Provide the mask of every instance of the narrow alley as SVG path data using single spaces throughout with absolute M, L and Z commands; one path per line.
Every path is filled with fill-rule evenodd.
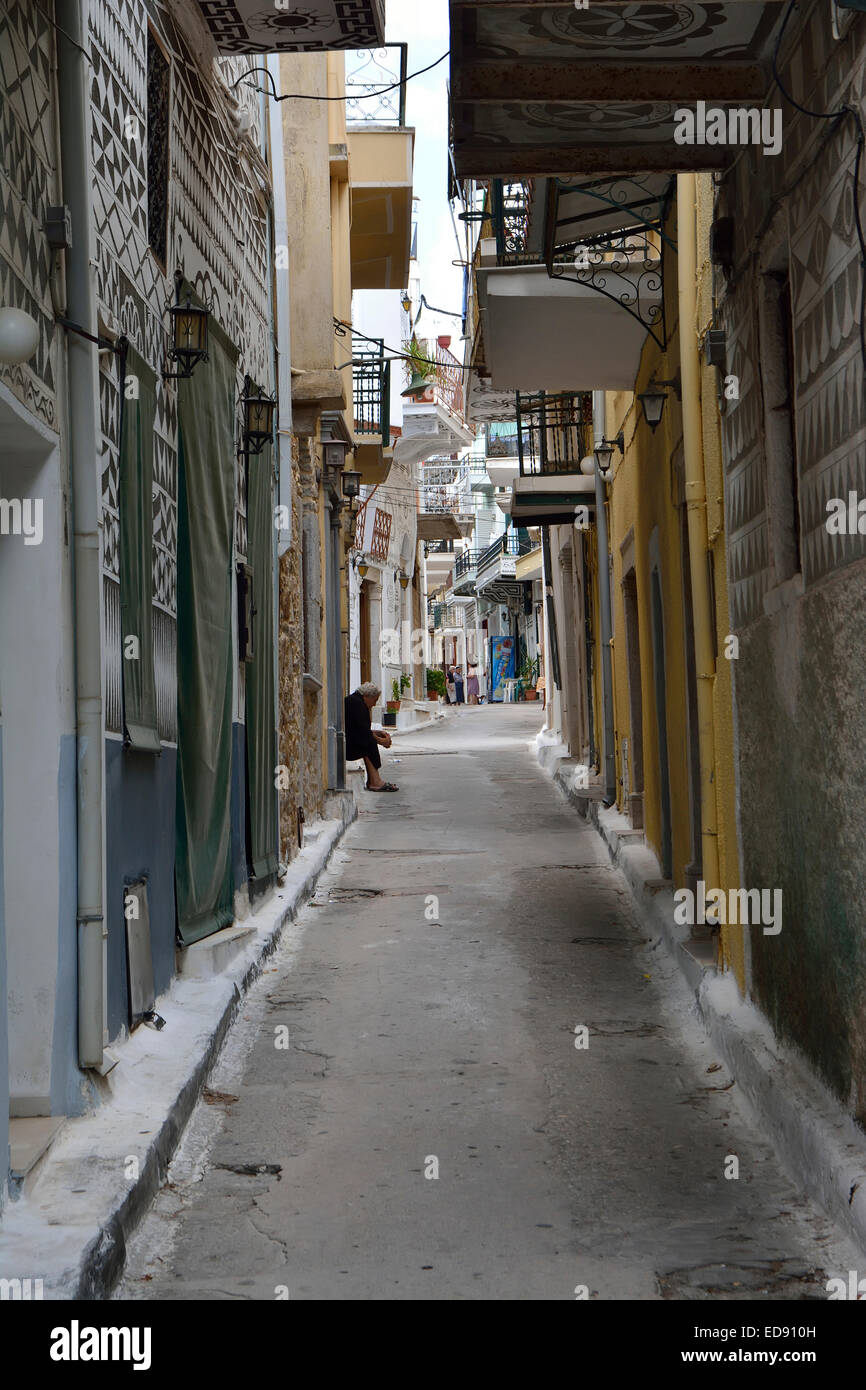
M 435 727 L 403 736 L 386 757 L 385 774 L 400 784 L 398 795 L 362 796 L 361 814 L 245 1004 L 151 1213 L 131 1243 L 121 1299 L 490 1300 L 823 1298 L 827 1269 L 846 1269 L 855 1257 L 832 1225 L 783 1173 L 694 1017 L 692 999 L 663 949 L 641 937 L 627 888 L 596 831 L 571 808 L 538 766 L 531 745 L 542 721 L 537 707 L 509 704 L 462 709 Z M 739 1161 L 738 1178 L 725 1178 L 731 1155 Z

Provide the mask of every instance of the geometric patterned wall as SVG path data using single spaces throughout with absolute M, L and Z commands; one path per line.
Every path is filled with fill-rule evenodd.
M 98 0 L 91 6 L 93 200 L 97 254 L 97 294 L 101 312 L 120 327 L 156 373 L 158 379 L 153 492 L 153 614 L 160 737 L 171 742 L 176 738 L 174 639 L 176 608 L 177 482 L 176 385 L 161 380 L 167 343 L 165 303 L 173 296 L 173 272 L 179 267 L 204 300 L 212 299 L 214 317 L 239 350 L 237 398 L 246 372 L 267 389 L 273 391 L 273 366 L 269 320 L 268 228 L 265 198 L 269 182 L 265 167 L 244 149 L 235 132 L 235 111 L 248 110 L 252 121 L 251 139 L 260 147 L 259 95 L 241 82 L 233 97 L 224 89 L 255 65 L 255 58 L 222 59 L 209 72 L 199 70 L 166 6 L 158 0 Z M 116 367 L 110 361 L 101 376 L 106 664 L 106 728 L 121 730 L 118 566 L 117 405 Z M 146 122 L 146 63 L 148 18 L 168 56 L 171 75 L 171 100 L 168 262 L 164 273 L 147 245 Z M 241 460 L 237 460 L 236 551 L 242 559 L 246 549 L 245 491 Z
M 57 352 L 49 286 L 50 262 L 42 227 L 47 207 L 57 203 L 57 160 L 51 74 L 54 52 L 54 32 L 39 14 L 33 0 L 5 0 L 0 13 L 0 304 L 25 310 L 37 321 L 41 333 L 35 358 L 17 367 L 0 367 L 0 379 L 41 423 L 57 429 L 55 380 Z
M 757 259 L 762 229 L 778 208 L 785 219 L 790 261 L 793 318 L 802 572 L 806 586 L 866 553 L 866 537 L 828 535 L 826 501 L 855 491 L 866 497 L 866 409 L 859 335 L 861 278 L 852 193 L 856 130 L 850 118 L 832 135 L 829 122 L 799 115 L 775 93 L 767 104 L 783 106 L 782 153 L 770 158 L 747 148 L 735 163 L 720 192 L 717 214 L 734 216 L 737 266 L 732 284 L 717 270 L 718 321 L 727 333 L 727 372 L 739 377 L 739 400 L 724 402 L 723 431 L 730 604 L 733 628 L 738 630 L 763 616 L 763 597 L 774 582 L 769 541 L 760 349 L 757 319 L 759 297 Z M 800 30 L 791 23 L 783 47 L 782 80 L 804 105 L 815 111 L 837 110 L 842 100 L 853 100 L 866 119 L 866 55 L 863 51 L 862 21 L 849 26 L 841 42 L 833 39 L 825 8 L 815 5 Z

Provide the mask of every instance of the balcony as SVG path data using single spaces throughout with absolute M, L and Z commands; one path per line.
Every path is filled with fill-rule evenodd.
M 452 588 L 454 594 L 460 596 L 474 596 L 476 588 L 477 563 L 481 552 L 477 549 L 471 548 L 466 550 L 458 557 L 453 569 Z
M 352 218 L 350 240 L 353 289 L 403 289 L 408 281 L 412 220 L 414 130 L 405 126 L 405 87 L 407 71 L 407 45 L 391 44 L 346 54 L 346 104 L 347 142 L 352 193 Z
M 279 7 L 262 5 L 261 0 L 198 0 L 198 9 L 219 54 L 286 52 L 313 52 L 340 49 L 356 49 L 361 45 L 379 45 L 385 40 L 385 0 L 354 0 L 350 6 L 339 0 L 305 0 L 304 6 Z
M 458 484 L 460 467 L 456 461 L 438 461 L 425 465 L 421 471 L 421 482 L 417 492 L 417 534 L 420 540 L 450 542 L 467 537 L 474 528 L 474 515 L 462 511 Z
M 710 106 L 760 106 L 771 86 L 771 57 L 784 6 L 776 3 L 725 3 L 717 6 L 646 3 L 581 8 L 561 3 L 515 4 L 502 0 L 451 0 L 451 119 L 456 177 L 466 178 L 612 174 L 722 167 L 738 153 L 735 145 L 679 144 L 674 140 L 674 109 L 704 100 Z
M 530 525 L 571 524 L 578 515 L 577 508 L 584 507 L 587 523 L 595 504 L 595 474 L 584 475 L 580 470 L 581 459 L 593 451 L 592 398 L 591 393 L 566 393 L 550 395 L 543 393 L 517 396 L 517 411 L 519 454 L 519 475 L 514 481 L 511 502 L 511 519 Z
M 524 530 L 517 531 L 509 529 L 478 555 L 476 570 L 476 589 L 478 596 L 499 601 L 522 594 L 522 588 L 516 577 L 517 558 L 532 551 L 532 542 Z
M 425 340 L 420 345 L 429 370 L 426 388 L 419 395 L 405 399 L 403 411 L 403 433 L 396 446 L 396 453 L 401 462 L 416 463 L 436 455 L 456 453 L 474 442 L 474 431 L 468 427 L 465 417 L 465 371 L 463 365 L 449 350 L 450 338 L 444 335 L 435 343 Z
M 355 465 L 364 484 L 375 484 L 384 482 L 390 470 L 393 454 L 390 445 L 390 381 L 391 363 L 384 355 L 384 344 L 380 342 L 377 350 L 355 353 L 352 364 L 354 415 L 354 449 Z

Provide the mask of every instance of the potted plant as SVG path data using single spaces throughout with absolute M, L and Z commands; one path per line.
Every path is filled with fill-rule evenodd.
M 437 700 L 445 697 L 446 691 L 446 685 L 444 672 L 437 668 L 427 668 L 426 675 L 427 700 Z
M 400 684 L 400 680 L 396 678 L 392 681 L 391 692 L 391 699 L 386 702 L 386 709 L 390 712 L 396 712 L 399 708 L 401 695 Z
M 531 660 L 527 657 L 520 668 L 519 677 L 521 689 L 520 697 L 526 700 L 533 701 L 539 697 L 535 688 L 538 672 L 538 665 L 537 660 Z

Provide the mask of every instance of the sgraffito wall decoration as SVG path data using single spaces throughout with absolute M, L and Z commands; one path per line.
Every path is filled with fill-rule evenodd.
M 12 0 L 0 10 L 0 304 L 24 310 L 39 324 L 39 341 L 35 357 L 22 365 L 0 367 L 0 379 L 34 416 L 51 429 L 57 429 L 56 384 L 58 341 L 50 295 L 51 260 L 43 229 L 47 207 L 57 204 L 59 178 L 52 82 L 55 36 L 30 0 Z
M 247 373 L 266 390 L 273 391 L 273 358 L 269 315 L 267 206 L 269 173 L 262 147 L 262 114 L 255 80 L 242 81 L 256 60 L 244 57 L 219 59 L 199 67 L 165 4 L 99 0 L 91 9 L 91 87 L 94 219 L 97 249 L 97 293 L 101 316 L 132 342 L 158 376 L 153 481 L 153 616 L 158 724 L 162 740 L 175 741 L 175 655 L 177 510 L 177 395 L 175 383 L 162 381 L 168 345 L 168 303 L 174 297 L 174 271 L 181 270 L 239 351 L 237 400 Z M 116 368 L 110 362 L 101 373 L 103 546 L 107 730 L 121 733 L 117 479 L 119 400 Z M 148 118 L 156 131 L 164 121 L 167 131 L 167 167 L 164 238 L 149 232 L 149 222 L 162 224 L 162 208 L 152 186 L 160 161 L 148 160 Z M 240 455 L 236 465 L 236 558 L 246 557 L 245 488 Z M 168 82 L 150 83 L 150 113 L 148 109 L 148 42 L 168 64 Z M 169 109 L 152 109 L 167 89 Z

